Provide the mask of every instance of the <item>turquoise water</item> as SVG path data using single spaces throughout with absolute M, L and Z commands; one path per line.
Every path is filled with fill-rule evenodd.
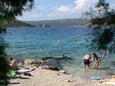
M 81 69 L 83 66 L 82 61 L 82 57 L 87 53 L 98 52 L 98 51 L 90 46 L 92 38 L 92 32 L 93 30 L 89 28 L 85 28 L 69 27 L 57 27 L 41 28 L 37 28 L 33 27 L 35 28 L 9 28 L 8 27 L 7 32 L 4 36 L 5 41 L 8 43 L 9 43 L 9 47 L 7 49 L 7 54 L 10 55 L 14 55 L 19 56 L 22 58 L 38 58 L 44 56 L 60 56 L 63 54 L 64 54 L 69 57 L 74 58 L 74 60 L 71 64 L 69 63 L 65 63 L 65 67 L 71 71 L 75 72 L 79 66 Z M 100 56 L 105 58 L 104 60 L 102 57 L 103 63 L 101 67 L 102 67 L 110 65 L 108 61 L 109 58 L 109 61 L 114 60 L 115 60 L 115 54 L 109 54 L 105 56 L 103 55 Z
M 89 51 L 86 45 L 87 43 L 87 33 L 91 31 L 87 29 L 78 28 L 64 27 L 66 28 L 62 27 L 64 28 L 20 28 L 10 28 L 7 30 L 7 34 L 5 34 L 5 40 L 9 43 L 9 47 L 7 51 L 9 53 L 7 54 L 16 55 L 22 55 L 26 57 L 30 56 L 31 57 L 37 58 L 43 56 L 55 56 L 64 54 L 71 57 L 79 57 Z

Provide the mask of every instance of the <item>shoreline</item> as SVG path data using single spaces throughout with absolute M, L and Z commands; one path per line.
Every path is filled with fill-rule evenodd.
M 45 65 L 45 68 L 40 65 L 38 67 L 34 65 L 35 70 L 34 70 L 29 73 L 33 76 L 26 76 L 22 74 L 21 73 L 20 77 L 15 77 L 12 79 L 10 79 L 10 84 L 7 86 L 106 86 L 101 84 L 100 85 L 99 80 L 95 80 L 87 79 L 83 77 L 81 77 L 78 75 L 71 74 L 62 69 L 56 70 L 54 69 L 53 71 L 50 66 L 50 68 L 47 68 Z M 34 62 L 37 60 L 31 60 L 30 63 L 28 63 L 24 64 L 23 67 L 28 68 L 33 68 L 33 64 L 37 64 Z M 86 74 L 89 72 L 87 71 L 88 72 L 84 74 Z M 27 60 L 25 61 L 27 62 Z M 55 67 L 57 67 L 56 65 Z
M 86 80 L 82 78 L 81 78 L 78 76 L 76 76 L 68 74 L 64 74 L 63 71 L 56 71 L 44 69 L 41 69 L 40 67 L 35 70 L 31 72 L 32 76 L 23 76 L 23 75 L 21 76 L 22 78 L 11 79 L 10 82 L 11 80 L 11 84 L 7 85 L 10 86 L 101 86 L 99 82 L 99 81 Z

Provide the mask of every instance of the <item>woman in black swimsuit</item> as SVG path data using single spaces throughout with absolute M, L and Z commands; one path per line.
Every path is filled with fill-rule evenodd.
M 94 62 L 93 67 L 95 69 L 97 69 L 99 66 L 101 62 L 101 61 L 98 56 L 94 53 L 93 53 L 92 57 Z

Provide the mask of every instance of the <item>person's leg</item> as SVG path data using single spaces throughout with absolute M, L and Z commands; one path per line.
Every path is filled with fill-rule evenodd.
M 99 63 L 97 61 L 95 69 L 96 67 L 96 70 L 99 66 Z
M 87 65 L 86 64 L 86 60 L 84 59 L 83 61 L 84 65 L 84 69 L 86 69 Z
M 87 68 L 90 68 L 90 62 L 91 61 L 87 60 Z
M 96 69 L 96 63 L 94 63 L 93 66 L 94 69 Z
M 86 64 L 88 65 L 88 68 L 90 68 L 90 63 Z
M 84 68 L 86 71 L 87 66 L 88 65 L 84 64 Z

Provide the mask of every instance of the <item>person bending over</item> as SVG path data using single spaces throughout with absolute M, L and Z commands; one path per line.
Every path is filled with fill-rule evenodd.
M 90 67 L 90 62 L 91 64 L 90 59 L 91 61 L 91 55 L 89 54 L 87 54 L 83 57 L 84 69 L 88 69 L 86 68 Z

